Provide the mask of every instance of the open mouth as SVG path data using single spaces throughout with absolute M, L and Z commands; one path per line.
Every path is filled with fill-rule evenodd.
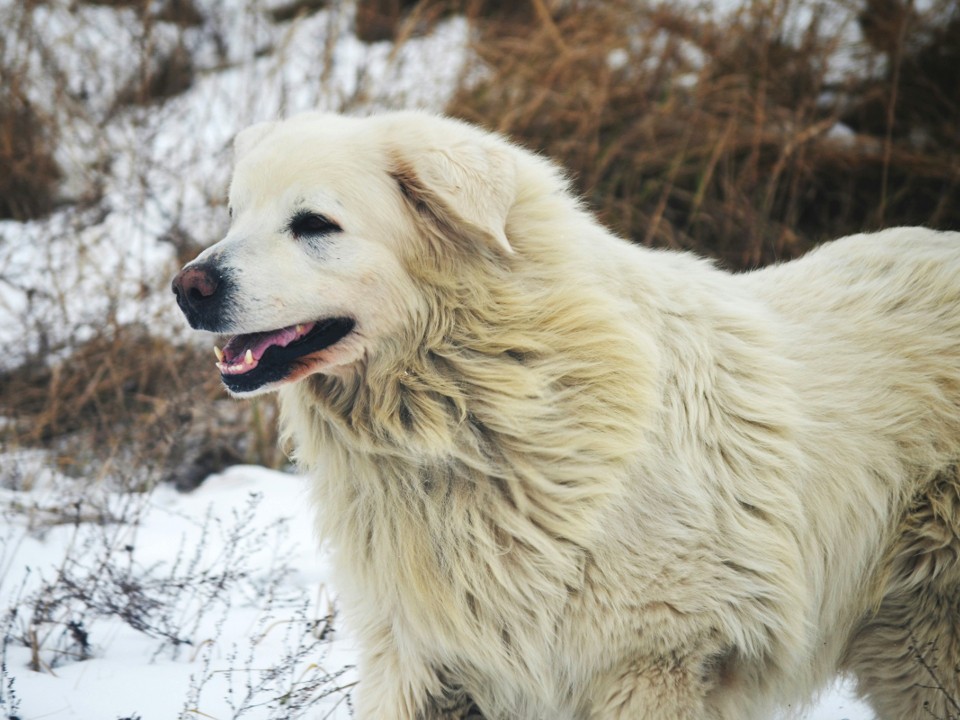
M 332 346 L 354 330 L 355 321 L 348 318 L 332 318 L 314 322 L 294 325 L 277 330 L 239 335 L 230 338 L 222 349 L 215 348 L 222 380 L 229 390 L 235 393 L 251 392 L 267 384 L 282 381 L 292 374 L 302 363 L 303 358 Z

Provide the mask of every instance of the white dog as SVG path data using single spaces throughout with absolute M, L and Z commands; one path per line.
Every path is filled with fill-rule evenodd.
M 313 114 L 253 127 L 238 136 L 230 201 L 233 223 L 226 237 L 189 264 L 173 282 L 180 304 L 193 327 L 234 335 L 218 353 L 223 382 L 238 397 L 279 389 L 283 426 L 299 460 L 312 469 L 322 534 L 332 546 L 342 606 L 363 647 L 357 715 L 364 720 L 511 719 L 768 719 L 778 706 L 802 704 L 838 671 L 849 672 L 882 719 L 957 717 L 960 681 L 960 235 L 912 228 L 846 238 L 779 267 L 733 276 L 689 255 L 643 249 L 611 235 L 572 197 L 562 173 L 550 162 L 466 124 L 425 114 L 399 113 L 359 119 Z

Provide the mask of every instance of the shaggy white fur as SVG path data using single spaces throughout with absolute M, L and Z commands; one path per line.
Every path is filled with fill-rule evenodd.
M 795 262 L 736 276 L 692 256 L 637 247 L 606 232 L 573 197 L 561 172 L 548 161 L 466 124 L 413 112 L 360 119 L 312 114 L 257 128 L 240 137 L 231 198 L 235 222 L 227 238 L 194 261 L 231 279 L 216 329 L 249 334 L 344 314 L 357 324 L 346 337 L 297 361 L 288 376 L 245 394 L 279 386 L 284 430 L 300 461 L 312 470 L 321 534 L 333 550 L 342 607 L 363 648 L 357 715 L 364 720 L 515 719 L 768 719 L 778 705 L 801 705 L 839 670 L 852 673 L 880 717 L 892 720 L 956 717 L 960 690 L 960 234 L 905 228 L 838 240 Z M 306 206 L 336 227 L 315 238 L 292 237 L 284 219 Z

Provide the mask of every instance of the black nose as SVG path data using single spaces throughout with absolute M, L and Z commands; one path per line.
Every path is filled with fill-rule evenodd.
M 214 267 L 207 265 L 186 266 L 173 280 L 172 289 L 180 308 L 194 328 L 217 331 L 224 321 L 222 317 L 227 284 L 223 275 Z

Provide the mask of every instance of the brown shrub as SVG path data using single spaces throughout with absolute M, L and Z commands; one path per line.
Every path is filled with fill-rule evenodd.
M 192 86 L 196 79 L 197 71 L 193 56 L 185 41 L 184 30 L 190 27 L 202 25 L 205 19 L 191 0 L 169 0 L 156 6 L 141 2 L 136 8 L 139 12 L 140 34 L 137 72 L 118 92 L 114 102 L 116 109 L 129 105 L 151 105 L 184 92 Z M 157 22 L 168 22 L 178 26 L 178 38 L 175 45 L 162 49 L 155 42 L 154 32 Z
M 190 52 L 181 42 L 170 50 L 155 57 L 144 54 L 142 58 L 140 73 L 118 92 L 115 102 L 118 108 L 128 105 L 147 105 L 161 101 L 179 94 L 189 89 L 195 81 L 196 69 Z
M 828 59 L 843 39 L 823 30 L 824 21 L 812 4 L 807 26 L 793 35 L 786 33 L 787 3 L 755 3 L 722 27 L 687 10 L 645 6 L 631 0 L 553 3 L 535 0 L 536 13 L 525 23 L 478 17 L 480 33 L 474 49 L 477 60 L 465 83 L 447 108 L 450 113 L 501 131 L 555 158 L 569 169 L 583 194 L 611 228 L 643 244 L 698 250 L 738 269 L 793 257 L 825 238 L 894 223 L 960 228 L 960 136 L 934 139 L 920 148 L 894 136 L 838 138 L 830 134 L 846 109 L 856 104 L 860 84 L 830 78 Z M 931 101 L 912 113 L 942 124 L 944 109 Z M 897 102 L 888 96 L 880 105 Z
M 202 25 L 205 19 L 193 0 L 168 0 L 155 10 L 154 19 L 161 21 L 170 22 L 182 27 L 189 27 Z
M 330 4 L 330 0 L 290 0 L 287 2 L 268 9 L 268 14 L 273 21 L 278 23 L 290 21 L 294 19 L 312 14 L 325 8 Z
M 151 0 L 79 0 L 78 4 L 97 5 L 115 8 L 128 8 L 134 10 L 143 17 L 149 16 L 154 19 L 173 23 L 184 27 L 200 25 L 204 18 L 193 0 L 162 0 L 158 2 L 151 2 Z
M 54 156 L 56 137 L 56 125 L 37 110 L 19 90 L 17 77 L 12 77 L 0 84 L 0 182 L 0 219 L 28 220 L 42 216 L 51 210 L 55 201 L 57 188 L 62 172 Z
M 738 269 L 798 255 L 823 238 L 883 225 L 921 223 L 936 227 L 960 227 L 960 73 L 960 13 L 946 0 L 933 0 L 939 24 L 891 0 L 864 0 L 862 58 L 886 69 L 839 79 L 828 72 L 828 59 L 841 39 L 823 31 L 823 19 L 813 11 L 803 32 L 787 34 L 785 3 L 755 3 L 721 27 L 691 11 L 642 5 L 635 0 L 532 0 L 520 4 L 497 0 L 359 0 L 358 29 L 366 39 L 404 38 L 429 30 L 438 19 L 452 12 L 466 13 L 477 28 L 474 59 L 448 111 L 505 133 L 563 163 L 600 217 L 615 230 L 644 244 L 698 250 Z M 233 403 L 218 384 L 210 353 L 156 338 L 144 327 L 110 327 L 51 363 L 42 358 L 0 375 L 0 440 L 5 446 L 50 448 L 63 471 L 127 476 L 135 483 L 168 478 L 187 488 L 232 462 L 249 461 L 275 467 L 285 462 L 276 445 L 273 401 Z M 53 158 L 58 128 L 28 103 L 18 83 L 24 74 L 11 64 L 0 89 L 0 195 L 0 216 L 29 219 L 50 209 L 60 172 Z M 181 91 L 192 81 L 192 60 L 182 45 L 168 60 L 148 52 L 150 23 L 162 18 L 185 26 L 202 20 L 189 0 L 149 6 L 173 13 L 169 18 L 149 15 L 142 0 L 111 0 L 137 9 L 144 26 L 141 72 L 122 101 L 143 103 Z M 196 240 L 175 222 L 165 238 L 185 261 L 196 252 Z M 315 11 L 322 0 L 294 0 L 285 6 L 294 16 Z M 858 133 L 838 138 L 831 131 L 841 119 Z
M 237 462 L 254 462 L 275 468 L 286 462 L 277 447 L 274 423 L 275 408 L 270 400 L 253 403 L 237 403 L 226 397 L 213 366 L 213 355 L 191 345 L 179 346 L 151 335 L 145 327 L 122 326 L 104 331 L 57 362 L 30 362 L 0 375 L 0 415 L 6 419 L 0 433 L 5 447 L 41 447 L 53 450 L 60 470 L 73 475 L 112 476 L 136 488 L 159 481 L 173 481 L 183 489 L 197 485 L 209 474 Z
M 924 18 L 898 0 L 864 0 L 864 9 L 858 18 L 866 42 L 884 60 L 885 70 L 881 77 L 864 79 L 857 84 L 854 101 L 844 115 L 844 122 L 861 131 L 879 136 L 889 133 L 899 141 L 931 148 L 956 148 L 960 140 L 960 11 L 959 4 L 945 4 L 935 18 Z
M 515 0 L 358 0 L 356 6 L 356 18 L 355 31 L 359 39 L 365 42 L 390 41 L 401 42 L 410 37 L 426 34 L 432 30 L 438 20 L 456 14 L 475 19 L 488 19 L 495 18 L 499 21 L 527 23 L 534 17 L 535 7 L 544 0 L 526 0 L 519 2 Z

